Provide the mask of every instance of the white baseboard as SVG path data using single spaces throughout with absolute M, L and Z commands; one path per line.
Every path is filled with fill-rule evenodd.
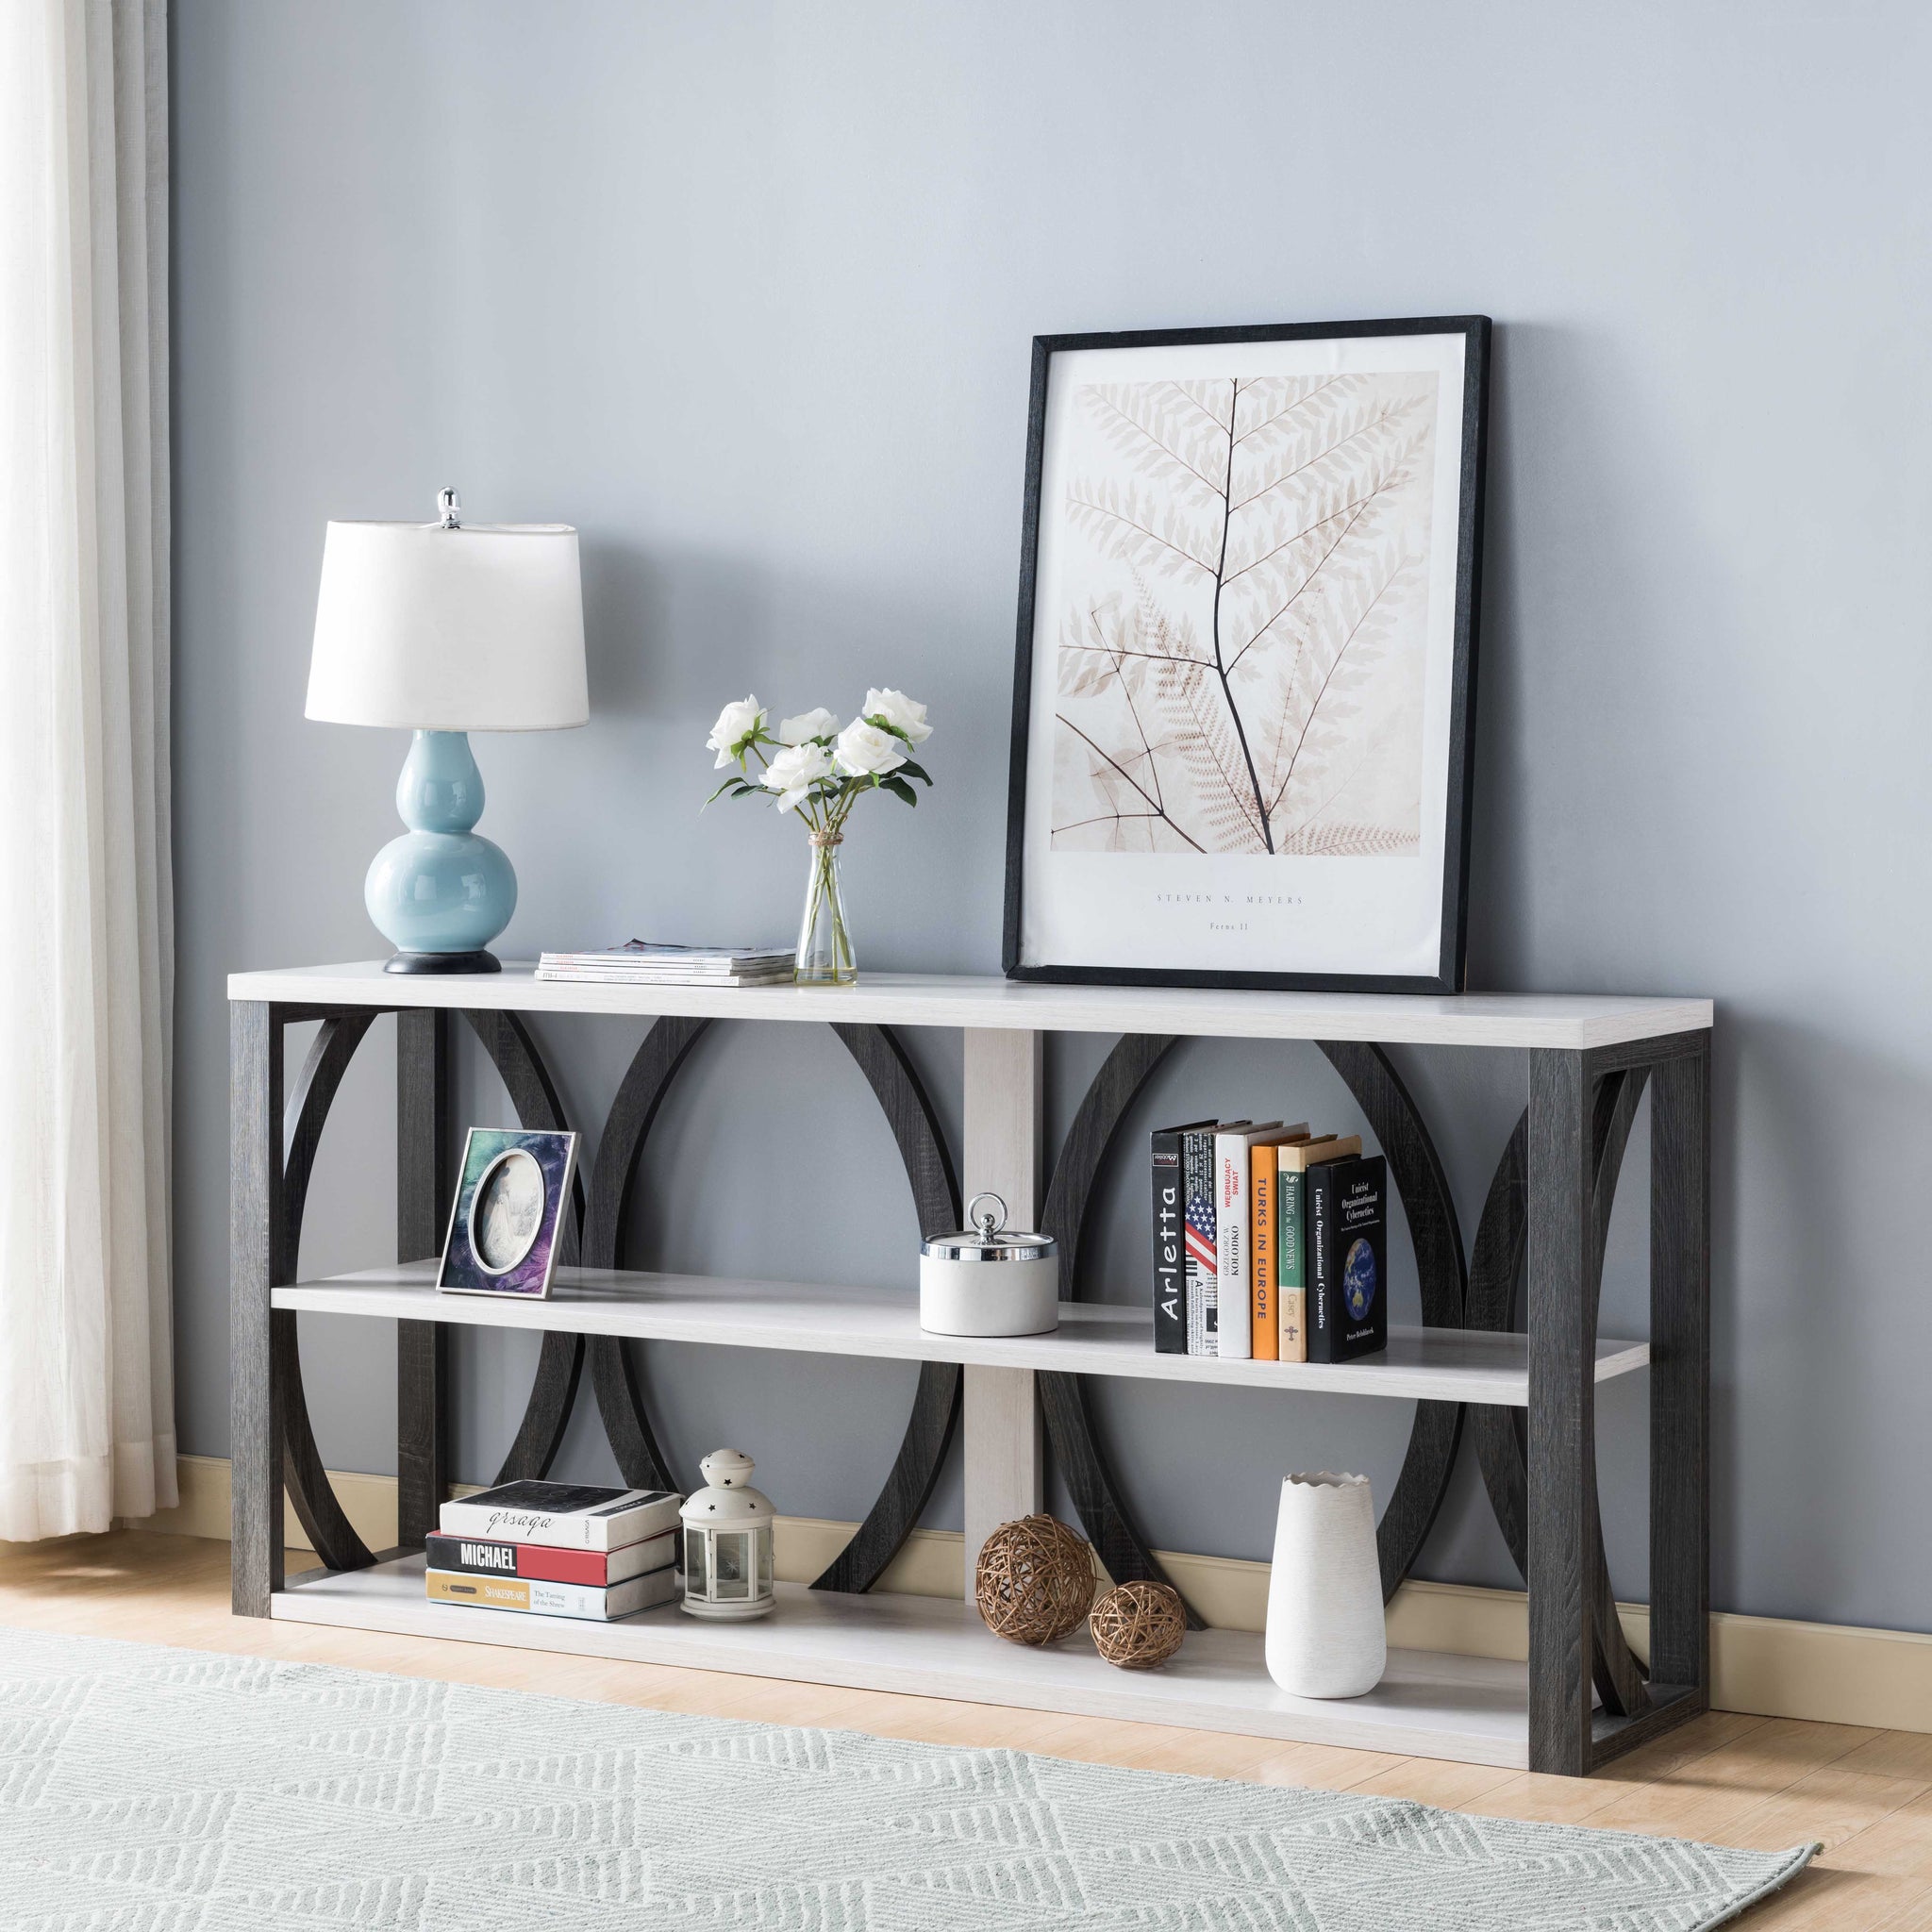
M 179 1505 L 126 1526 L 225 1541 L 230 1533 L 230 1467 L 228 1459 L 182 1455 L 176 1460 Z M 962 1594 L 963 1540 L 959 1533 L 918 1530 L 881 1579 L 881 1588 L 911 1594 L 958 1597 Z M 371 1550 L 391 1548 L 397 1541 L 397 1485 L 394 1476 L 330 1471 L 331 1486 L 353 1527 Z M 774 1561 L 779 1580 L 809 1582 L 832 1561 L 857 1526 L 851 1523 L 781 1516 L 776 1524 Z M 284 1542 L 292 1551 L 308 1551 L 310 1544 L 291 1505 L 284 1503 Z M 476 1486 L 458 1485 L 455 1494 L 473 1493 Z
M 1803 1623 L 1719 1612 L 1711 1618 L 1714 1706 L 1761 1715 L 1932 1732 L 1932 1635 Z M 1527 1657 L 1527 1601 L 1522 1592 L 1412 1580 L 1400 1590 L 1387 1612 L 1390 1641 L 1397 1646 L 1516 1659 Z M 1188 1601 L 1209 1624 L 1249 1630 L 1263 1628 L 1269 1568 L 1264 1563 L 1180 1553 L 1157 1553 Z M 224 1540 L 229 1535 L 229 1464 L 225 1458 L 181 1456 L 176 1462 L 181 1504 L 134 1526 Z M 958 1532 L 916 1529 L 882 1579 L 882 1588 L 911 1594 L 958 1597 L 963 1591 L 963 1539 Z M 823 1571 L 854 1531 L 852 1523 L 781 1516 L 776 1524 L 775 1565 L 781 1580 L 807 1582 Z M 392 1476 L 331 1472 L 335 1492 L 358 1534 L 374 1549 L 391 1547 L 396 1540 L 396 1482 Z M 1648 1608 L 1639 1604 L 1619 1606 L 1629 1647 L 1640 1657 L 1648 1657 Z M 291 1548 L 307 1549 L 306 1535 L 290 1508 L 285 1534 Z

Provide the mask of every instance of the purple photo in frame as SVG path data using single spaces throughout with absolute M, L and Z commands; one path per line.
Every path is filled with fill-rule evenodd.
M 471 1128 L 466 1139 L 463 1161 L 436 1286 L 442 1291 L 546 1297 L 550 1291 L 559 1231 L 575 1166 L 577 1136 L 571 1132 Z

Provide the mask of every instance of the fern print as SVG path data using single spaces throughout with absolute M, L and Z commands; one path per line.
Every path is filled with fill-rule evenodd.
M 1075 393 L 1063 515 L 1069 547 L 1058 613 L 1051 843 L 1058 851 L 1372 858 L 1414 856 L 1422 841 L 1424 673 L 1439 380 L 1433 373 L 1371 373 L 1083 385 Z

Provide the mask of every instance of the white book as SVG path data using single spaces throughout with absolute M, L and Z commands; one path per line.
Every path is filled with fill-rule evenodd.
M 1188 1355 L 1211 1358 L 1218 1354 L 1217 1321 L 1217 1275 L 1214 1210 L 1216 1192 L 1215 1138 L 1217 1133 L 1251 1126 L 1253 1122 L 1242 1118 L 1188 1130 L 1184 1144 L 1188 1203 L 1188 1257 L 1191 1265 L 1188 1277 Z M 1195 1160 L 1205 1161 L 1205 1172 L 1197 1171 Z
M 547 951 L 540 955 L 539 966 L 600 965 L 636 970 L 666 970 L 694 972 L 737 972 L 791 960 L 794 949 L 781 946 L 706 947 L 631 941 L 621 946 L 579 952 Z
M 1218 1130 L 1215 1138 L 1216 1352 L 1221 1358 L 1249 1359 L 1253 1357 L 1250 1232 L 1250 1148 L 1256 1144 L 1305 1138 L 1309 1131 L 1307 1123 L 1287 1126 L 1276 1121 L 1259 1124 L 1235 1124 Z
M 672 1492 L 624 1490 L 531 1480 L 513 1482 L 440 1506 L 438 1528 L 442 1534 L 609 1552 L 678 1526 L 680 1497 Z
M 618 1584 L 603 1587 L 435 1570 L 425 1571 L 426 1594 L 432 1601 L 536 1615 L 610 1621 L 671 1601 L 678 1592 L 676 1570 L 666 1566 Z
M 540 972 L 602 972 L 646 978 L 668 974 L 700 978 L 726 978 L 742 974 L 791 970 L 794 956 L 789 953 L 779 958 L 729 961 L 711 963 L 681 960 L 633 961 L 618 956 L 574 958 L 542 956 L 538 962 Z
M 671 972 L 634 973 L 621 970 L 566 967 L 539 966 L 534 976 L 538 981 L 642 986 L 682 985 L 724 988 L 791 984 L 794 974 L 790 960 L 782 971 L 763 972 L 734 974 Z

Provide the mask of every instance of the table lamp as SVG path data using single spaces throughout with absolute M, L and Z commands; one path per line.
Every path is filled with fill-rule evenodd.
M 365 905 L 372 921 L 396 949 L 385 970 L 395 973 L 496 972 L 500 965 L 487 946 L 509 923 L 517 899 L 516 876 L 503 850 L 473 830 L 484 808 L 483 781 L 466 739 L 469 731 L 554 729 L 585 724 L 588 711 L 577 533 L 568 525 L 464 525 L 454 490 L 440 493 L 438 521 L 426 524 L 331 521 L 327 526 L 306 710 L 308 719 L 413 730 L 413 741 L 396 788 L 397 809 L 408 830 L 376 854 L 365 879 Z

